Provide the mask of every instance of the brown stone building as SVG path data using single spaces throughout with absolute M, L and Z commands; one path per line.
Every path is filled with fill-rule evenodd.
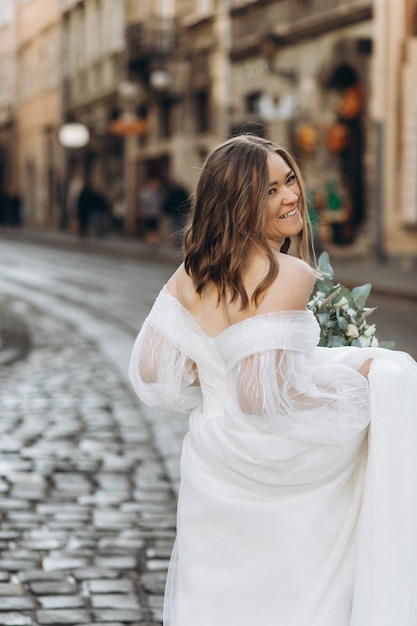
M 0 134 L 0 224 L 15 225 L 19 222 L 19 208 L 17 200 L 16 159 L 16 151 L 15 116 L 16 112 L 15 89 L 16 70 L 15 65 L 16 29 L 15 5 L 13 0 L 4 0 L 0 5 Z
M 138 193 L 146 178 L 156 175 L 165 183 L 172 177 L 192 191 L 200 163 L 209 149 L 232 134 L 248 130 L 276 140 L 296 152 L 307 181 L 312 214 L 319 221 L 322 244 L 344 254 L 368 254 L 402 256 L 413 260 L 417 255 L 417 151 L 415 74 L 416 70 L 416 0 L 216 0 L 14 0 L 19 83 L 15 110 L 19 187 L 25 201 L 27 223 L 55 225 L 72 208 L 67 196 L 74 182 L 90 175 L 110 200 L 122 192 L 126 196 L 127 231 L 134 236 Z M 56 142 L 55 128 L 67 121 L 81 122 L 90 130 L 89 146 L 78 150 L 63 149 Z M 56 188 L 62 188 L 59 207 L 54 201 Z M 52 54 L 56 62 L 47 70 Z
M 59 168 L 60 152 L 57 140 L 57 132 L 61 119 L 59 45 L 60 47 L 60 24 L 57 0 L 20 0 L 15 3 L 16 17 L 16 105 L 15 113 L 17 179 L 22 205 L 24 224 L 39 227 L 59 224 L 59 201 L 60 175 Z

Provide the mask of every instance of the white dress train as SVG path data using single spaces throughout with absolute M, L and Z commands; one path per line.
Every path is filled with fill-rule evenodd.
M 135 391 L 144 402 L 171 411 L 190 412 L 190 427 L 183 442 L 176 539 L 165 593 L 164 626 L 417 626 L 417 365 L 408 354 L 380 349 L 318 348 L 319 326 L 309 311 L 289 311 L 255 316 L 236 324 L 212 339 L 173 295 L 164 286 L 138 336 L 131 356 L 130 375 Z M 368 381 L 356 371 L 369 356 L 374 358 Z

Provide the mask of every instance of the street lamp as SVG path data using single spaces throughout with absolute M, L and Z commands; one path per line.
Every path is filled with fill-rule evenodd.
M 79 123 L 66 123 L 61 126 L 58 131 L 58 139 L 61 146 L 68 149 L 76 149 L 84 147 L 89 143 L 90 137 L 89 129 L 83 124 Z
M 118 118 L 112 121 L 110 125 L 110 133 L 124 138 L 124 181 L 126 208 L 126 230 L 128 234 L 134 235 L 136 230 L 136 173 L 135 169 L 136 151 L 136 138 L 145 134 L 147 130 L 146 120 L 137 116 L 136 109 L 140 95 L 140 90 L 137 84 L 128 80 L 123 80 L 118 87 L 118 93 L 122 111 Z
M 88 127 L 82 123 L 72 122 L 62 124 L 58 130 L 58 140 L 60 145 L 64 148 L 63 161 L 63 185 L 60 224 L 60 228 L 66 229 L 68 225 L 68 195 L 69 183 L 68 178 L 69 174 L 68 169 L 68 152 L 75 152 L 87 146 L 90 140 L 90 133 Z

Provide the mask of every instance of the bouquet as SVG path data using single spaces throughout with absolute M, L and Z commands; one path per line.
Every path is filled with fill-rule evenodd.
M 333 284 L 333 278 L 334 274 L 327 251 L 320 255 L 318 263 L 320 275 L 316 282 L 316 291 L 307 306 L 314 314 L 320 326 L 320 346 L 335 347 L 347 346 L 366 347 L 382 347 L 392 349 L 395 344 L 389 341 L 379 342 L 376 336 L 376 324 L 369 324 L 367 319 L 376 309 L 364 306 L 373 286 L 369 283 L 359 286 L 351 290 L 339 283 Z

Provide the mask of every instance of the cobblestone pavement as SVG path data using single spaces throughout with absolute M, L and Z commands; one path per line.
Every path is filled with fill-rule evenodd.
M 28 324 L 31 338 L 31 350 L 25 357 L 0 370 L 0 626 L 72 625 L 117 626 L 124 624 L 156 626 L 162 620 L 162 594 L 175 531 L 175 497 L 138 402 L 117 370 L 93 341 L 87 340 L 70 324 L 17 298 L 8 298 L 8 309 Z

